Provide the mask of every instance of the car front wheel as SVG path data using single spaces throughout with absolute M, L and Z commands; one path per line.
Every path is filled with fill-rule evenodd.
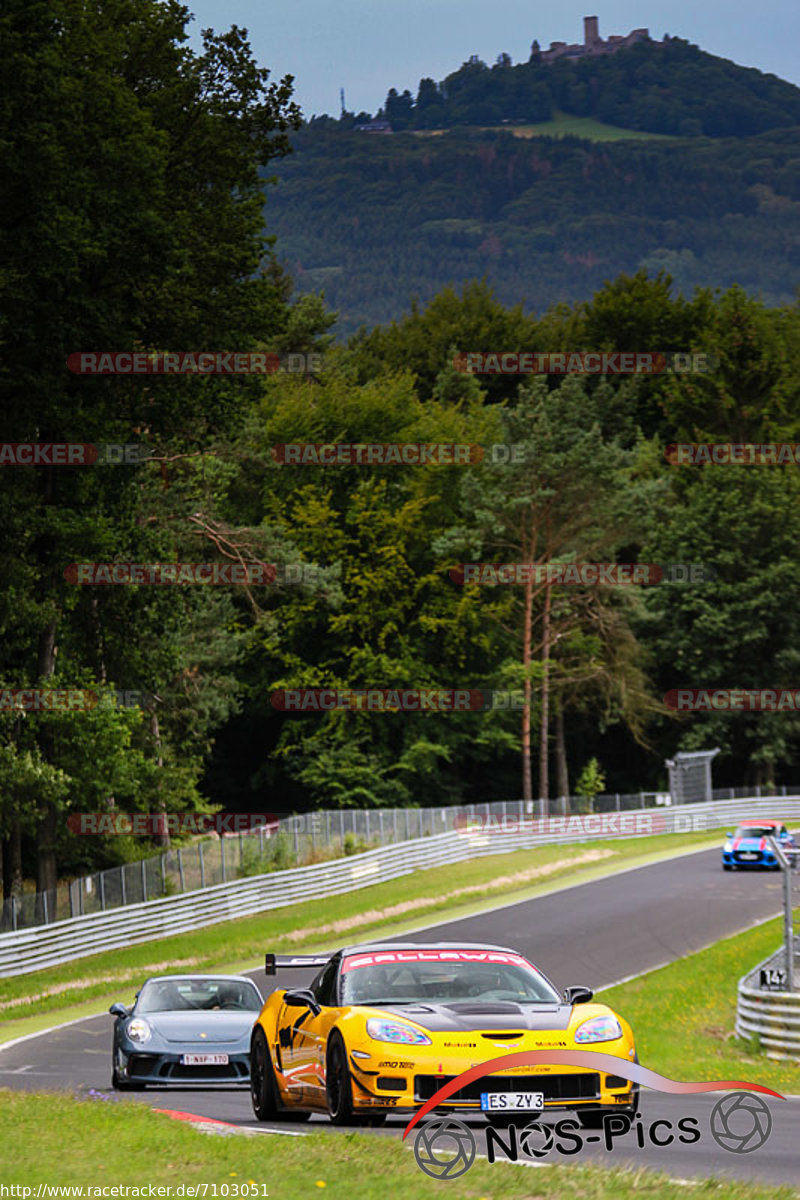
M 115 1067 L 112 1072 L 111 1086 L 114 1090 L 123 1091 L 141 1091 L 145 1090 L 145 1085 L 141 1083 L 136 1083 L 121 1079 Z
M 340 1034 L 334 1033 L 331 1038 L 327 1057 L 326 1084 L 327 1104 L 331 1122 L 336 1125 L 359 1124 L 353 1107 L 352 1084 L 344 1043 Z
M 307 1121 L 311 1113 L 282 1109 L 279 1105 L 278 1087 L 265 1034 L 259 1025 L 252 1036 L 250 1059 L 250 1084 L 251 1098 L 254 1114 L 259 1121 L 282 1121 L 286 1120 Z

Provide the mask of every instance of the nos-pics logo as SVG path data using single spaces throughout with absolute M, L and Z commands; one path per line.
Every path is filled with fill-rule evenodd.
M 491 1164 L 500 1159 L 517 1163 L 521 1156 L 539 1161 L 554 1151 L 568 1157 L 576 1155 L 589 1143 L 601 1143 L 609 1153 L 619 1140 L 631 1134 L 639 1150 L 651 1145 L 661 1148 L 676 1144 L 692 1145 L 702 1137 L 697 1117 L 682 1117 L 674 1123 L 662 1117 L 646 1125 L 639 1113 L 632 1118 L 624 1113 L 606 1113 L 602 1122 L 602 1133 L 586 1132 L 576 1118 L 568 1118 L 553 1124 L 533 1121 L 520 1128 L 512 1124 L 499 1130 L 491 1125 L 486 1128 L 487 1159 Z M 444 1181 L 458 1178 L 470 1169 L 476 1157 L 477 1145 L 473 1130 L 453 1116 L 439 1116 L 427 1121 L 418 1131 L 413 1148 L 417 1164 L 430 1177 Z M 772 1128 L 772 1119 L 768 1106 L 761 1097 L 737 1091 L 720 1099 L 713 1108 L 709 1121 L 711 1135 L 718 1145 L 731 1153 L 744 1154 L 760 1149 L 769 1138 Z M 630 1139 L 623 1148 L 631 1149 Z

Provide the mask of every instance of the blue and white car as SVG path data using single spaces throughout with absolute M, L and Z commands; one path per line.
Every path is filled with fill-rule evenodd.
M 145 1086 L 250 1085 L 250 1035 L 263 1003 L 263 997 L 253 981 L 242 975 L 165 975 L 147 979 L 130 1009 L 118 1002 L 108 1010 L 115 1018 L 112 1051 L 112 1087 L 118 1090 L 142 1090 Z
M 740 822 L 734 833 L 727 833 L 722 852 L 722 866 L 724 870 L 743 869 L 747 868 L 780 869 L 780 865 L 767 840 L 772 837 L 785 851 L 792 867 L 796 866 L 798 844 L 783 822 L 776 820 L 759 818 Z

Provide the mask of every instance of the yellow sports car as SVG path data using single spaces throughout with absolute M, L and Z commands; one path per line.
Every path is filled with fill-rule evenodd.
M 381 1124 L 389 1113 L 413 1113 L 456 1076 L 480 1064 L 520 1051 L 597 1050 L 628 1063 L 637 1061 L 631 1028 L 607 1005 L 593 1003 L 591 989 L 570 987 L 562 994 L 527 958 L 503 946 L 457 943 L 364 944 L 340 950 L 329 958 L 265 956 L 267 975 L 284 966 L 322 966 L 308 989 L 273 990 L 259 1016 L 251 1037 L 251 1092 L 254 1111 L 258 1120 L 305 1119 L 312 1113 L 327 1113 L 335 1124 Z M 605 1112 L 623 1112 L 632 1117 L 638 1107 L 638 1085 L 609 1072 L 607 1059 L 601 1069 L 553 1064 L 516 1067 L 469 1082 L 436 1106 L 437 1110 L 481 1112 L 500 1125 L 527 1111 L 569 1110 L 588 1127 L 600 1127 Z

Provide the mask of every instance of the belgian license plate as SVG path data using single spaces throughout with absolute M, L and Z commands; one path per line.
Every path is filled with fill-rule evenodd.
M 481 1093 L 481 1110 L 486 1111 L 534 1111 L 543 1109 L 544 1097 L 543 1093 L 529 1092 L 503 1092 L 499 1093 Z
M 227 1065 L 230 1057 L 226 1054 L 185 1054 L 181 1056 L 180 1061 L 182 1065 L 200 1066 L 211 1065 Z
M 758 857 L 757 853 L 751 852 L 743 852 L 738 856 L 742 860 L 756 860 Z

